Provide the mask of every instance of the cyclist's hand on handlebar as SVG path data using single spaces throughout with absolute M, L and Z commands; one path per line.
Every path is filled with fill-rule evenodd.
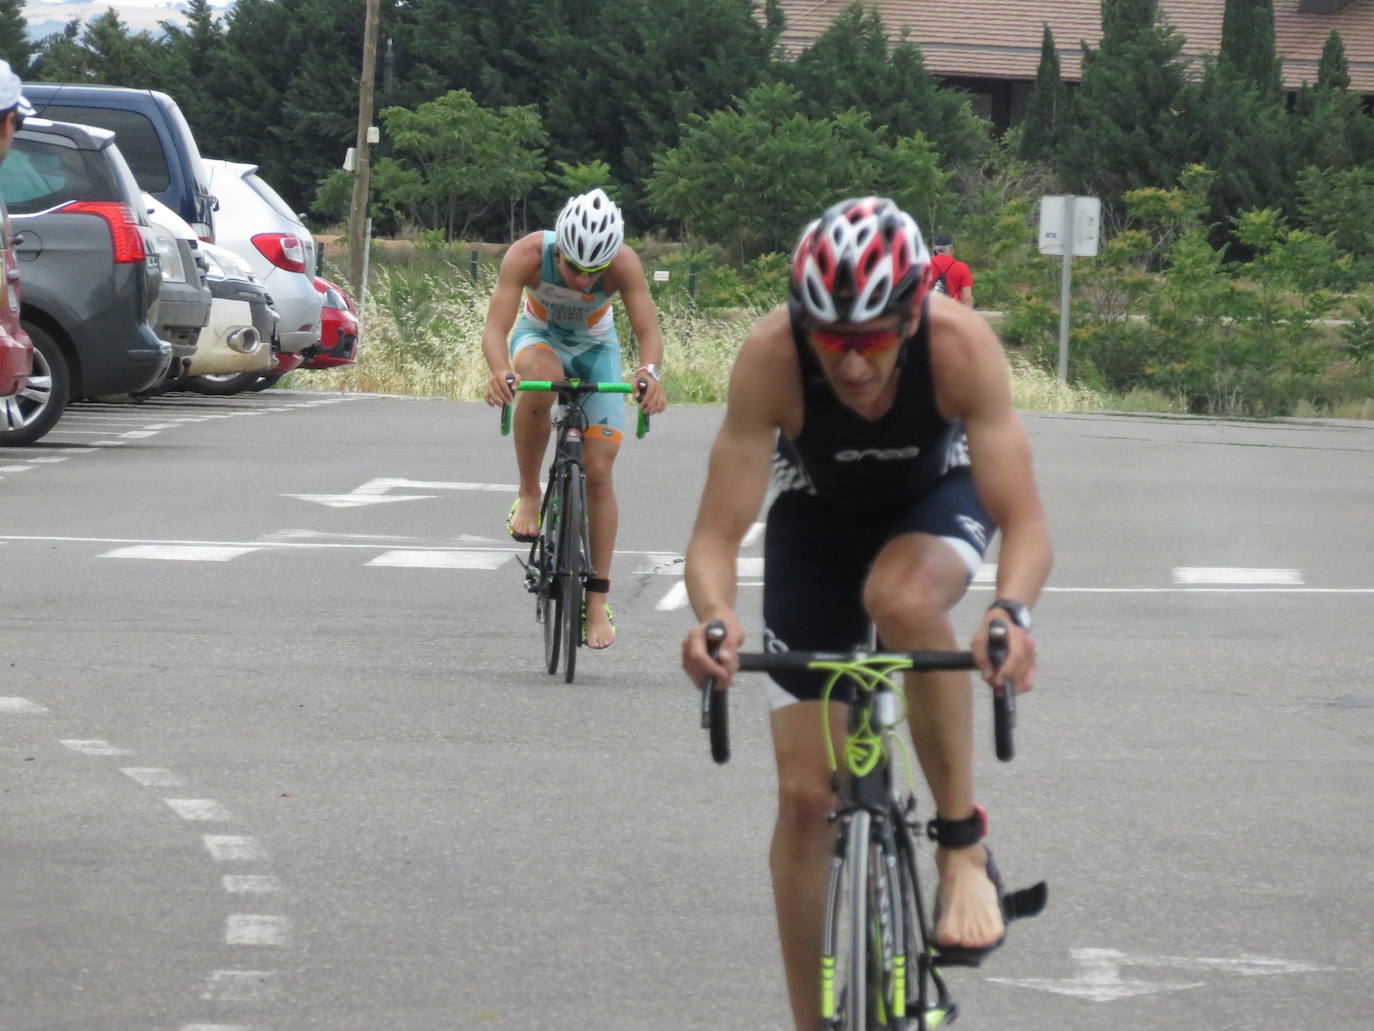
M 726 635 L 719 648 L 716 658 L 710 657 L 706 640 L 706 624 L 697 625 L 689 632 L 682 645 L 682 667 L 697 688 L 701 688 L 706 677 L 715 677 L 717 690 L 729 687 L 739 667 L 738 651 L 744 640 L 744 633 L 732 613 L 722 618 L 726 628 Z
M 517 387 L 520 381 L 519 375 L 511 371 L 494 372 L 489 381 L 485 397 L 486 403 L 490 406 L 501 406 L 511 404 L 514 400 Z
M 1017 694 L 1031 690 L 1034 685 L 1036 666 L 1036 644 L 1028 632 L 1013 624 L 995 609 L 986 614 L 972 641 L 971 648 L 980 673 L 985 681 L 996 689 L 1004 682 L 1011 681 Z M 988 655 L 989 625 L 995 620 L 1000 621 L 1007 629 L 1008 656 L 1000 669 L 995 669 Z
M 652 377 L 641 373 L 635 376 L 633 381 L 636 386 L 636 397 L 646 414 L 650 416 L 658 415 L 666 409 L 667 405 L 666 395 L 660 383 Z

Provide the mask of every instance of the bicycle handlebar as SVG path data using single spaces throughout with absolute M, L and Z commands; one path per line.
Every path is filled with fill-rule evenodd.
M 715 690 L 715 678 L 707 677 L 704 683 L 701 694 L 701 726 L 709 730 L 712 757 L 717 764 L 723 764 L 729 760 L 730 755 L 728 725 L 728 702 L 726 692 Z M 708 652 L 714 658 L 726 634 L 726 627 L 722 621 L 715 620 L 708 624 L 706 633 Z
M 741 671 L 762 672 L 811 669 L 814 663 L 845 663 L 860 660 L 901 660 L 906 668 L 920 672 L 976 669 L 972 653 L 968 651 L 856 652 L 811 652 L 793 651 L 776 653 L 741 653 L 738 657 Z M 707 677 L 702 688 L 701 726 L 710 730 L 711 754 L 719 765 L 729 760 L 728 719 L 726 691 L 716 691 L 714 678 Z M 999 761 L 1010 761 L 1014 756 L 1014 730 L 1016 719 L 1015 691 L 1008 680 L 994 689 L 993 699 L 995 748 Z M 989 624 L 988 655 L 995 668 L 1001 668 L 1008 656 L 1008 625 L 998 618 Z M 708 624 L 706 632 L 708 652 L 714 659 L 727 631 L 723 622 L 716 620 Z
M 596 393 L 635 393 L 641 401 L 648 386 L 646 378 L 640 377 L 634 383 L 622 382 L 599 382 L 576 380 L 538 381 L 522 381 L 515 386 L 516 391 L 533 392 L 553 392 L 565 397 Z M 640 406 L 635 437 L 642 439 L 649 430 L 649 417 Z M 511 423 L 510 405 L 502 405 L 500 413 L 500 432 L 504 436 L 509 434 Z M 514 377 L 507 375 L 507 382 L 511 383 Z

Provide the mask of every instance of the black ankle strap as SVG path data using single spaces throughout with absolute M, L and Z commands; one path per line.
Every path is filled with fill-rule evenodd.
M 610 589 L 610 578 L 589 578 L 585 580 L 585 591 L 595 593 L 608 594 Z
M 938 816 L 927 823 L 927 836 L 943 848 L 960 849 L 970 847 L 986 837 L 988 828 L 986 810 L 980 805 L 976 805 L 972 815 L 962 820 L 947 820 Z

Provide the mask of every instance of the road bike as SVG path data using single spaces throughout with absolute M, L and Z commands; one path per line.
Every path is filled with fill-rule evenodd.
M 516 391 L 548 391 L 558 395 L 550 417 L 556 444 L 539 516 L 539 532 L 531 544 L 528 559 L 522 561 L 525 588 L 536 598 L 536 621 L 543 626 L 545 663 L 548 674 L 556 674 L 562 654 L 565 682 L 574 682 L 577 649 L 583 642 L 586 580 L 596 574 L 591 565 L 586 500 L 583 446 L 587 423 L 583 407 L 586 396 L 597 393 L 636 393 L 641 399 L 648 383 L 595 382 L 573 379 L 556 381 L 520 381 Z M 501 406 L 501 434 L 510 434 L 511 406 Z M 636 435 L 641 439 L 648 430 L 649 418 L 640 407 Z
M 966 651 L 882 652 L 874 639 L 869 648 L 847 652 L 740 653 L 740 671 L 810 670 L 826 677 L 821 701 L 848 701 L 847 734 L 838 757 L 828 724 L 829 704 L 821 712 L 836 805 L 829 818 L 837 826 L 828 874 L 820 975 L 821 1031 L 932 1031 L 955 1020 L 958 1010 L 940 968 L 977 962 L 941 955 L 935 944 L 933 922 L 920 893 L 916 842 L 935 835 L 931 824 L 917 819 L 913 767 L 900 727 L 905 720 L 905 696 L 895 679 L 900 673 L 974 669 L 973 655 Z M 702 726 L 710 731 L 712 754 L 718 764 L 729 760 L 727 695 L 708 680 L 702 691 Z M 1008 762 L 1014 755 L 1015 695 L 1009 682 L 994 692 L 994 723 L 998 758 Z M 1048 890 L 1042 882 L 1001 897 L 1004 920 L 1033 916 L 1044 908 Z M 996 619 L 990 625 L 989 658 L 998 667 L 1006 660 L 1008 627 Z M 713 653 L 726 633 L 723 622 L 709 623 L 706 636 Z M 904 766 L 906 788 L 895 776 L 899 758 Z

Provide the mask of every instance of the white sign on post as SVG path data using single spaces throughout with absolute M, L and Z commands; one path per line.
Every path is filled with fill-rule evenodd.
M 1067 209 L 1072 201 L 1072 215 L 1073 256 L 1096 256 L 1098 251 L 1101 211 L 1101 198 L 1078 196 L 1045 196 L 1041 200 L 1039 230 L 1039 251 L 1051 255 L 1063 255 L 1066 219 L 1070 213 Z
M 1039 229 L 1039 249 L 1043 254 L 1062 255 L 1060 333 L 1058 376 L 1060 383 L 1067 383 L 1067 372 L 1072 256 L 1097 256 L 1102 202 L 1099 198 L 1049 195 L 1042 198 Z

